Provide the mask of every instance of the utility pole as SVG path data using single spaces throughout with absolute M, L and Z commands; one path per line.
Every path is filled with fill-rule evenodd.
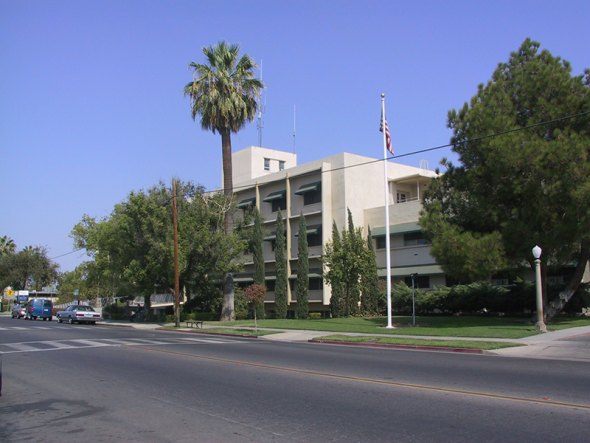
M 177 211 L 177 206 L 176 202 L 177 196 L 176 183 L 176 179 L 173 179 L 172 188 L 173 196 L 172 200 L 173 210 L 174 250 L 174 264 L 175 284 L 174 288 L 175 294 L 175 324 L 178 329 L 180 326 L 180 316 L 179 293 L 179 271 L 178 248 L 178 234 Z

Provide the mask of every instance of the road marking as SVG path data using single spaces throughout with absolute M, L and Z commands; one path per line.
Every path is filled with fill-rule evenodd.
M 98 347 L 111 346 L 110 344 L 106 343 L 101 343 L 96 340 L 78 339 L 70 339 L 69 342 L 72 342 L 80 344 L 84 346 L 85 347 Z
M 151 344 L 155 345 L 166 344 L 170 344 L 170 342 L 168 341 L 156 340 L 146 339 L 137 338 L 133 338 L 128 340 L 132 340 L 134 344 L 146 344 L 150 345 Z
M 25 352 L 36 351 L 39 349 L 24 343 L 16 343 L 12 344 L 5 344 L 1 346 L 7 346 L 14 349 L 16 350 L 12 352 Z M 11 352 L 7 352 L 5 353 L 9 353 Z
M 220 339 L 214 338 L 206 339 L 200 338 L 196 338 L 182 337 L 184 338 L 179 338 L 179 340 L 190 342 L 209 343 L 227 343 L 227 340 Z
M 0 354 L 20 353 L 31 352 L 42 352 L 59 350 L 101 347 L 132 346 L 175 345 L 183 345 L 197 343 L 224 344 L 225 343 L 239 343 L 239 341 L 229 339 L 225 340 L 213 339 L 209 340 L 205 339 L 193 339 L 173 338 L 165 340 L 156 340 L 137 338 L 130 338 L 128 339 L 69 339 L 45 341 L 36 341 L 0 344 Z

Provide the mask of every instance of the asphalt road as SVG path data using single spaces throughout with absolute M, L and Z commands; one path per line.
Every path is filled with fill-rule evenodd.
M 53 442 L 61 441 L 118 442 L 280 442 L 284 441 L 333 442 L 525 441 L 586 442 L 590 433 L 590 366 L 583 362 L 540 360 L 494 356 L 293 343 L 122 328 L 23 321 L 0 317 L 0 351 L 3 355 L 3 392 L 0 398 L 0 442 Z

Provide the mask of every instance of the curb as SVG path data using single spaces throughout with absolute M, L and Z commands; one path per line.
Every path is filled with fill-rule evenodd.
M 475 348 L 460 348 L 444 347 L 421 345 L 384 344 L 367 342 L 363 343 L 355 342 L 347 342 L 316 339 L 309 339 L 308 343 L 327 344 L 349 346 L 372 347 L 385 348 L 404 349 L 445 352 L 454 352 L 472 354 L 484 354 L 483 350 Z
M 227 333 L 210 332 L 207 330 L 198 330 L 182 329 L 183 330 L 177 329 L 168 329 L 162 327 L 156 328 L 156 330 L 179 333 L 189 333 L 207 335 L 213 335 L 230 337 L 249 338 L 254 338 L 258 339 L 260 337 L 256 335 L 233 334 Z
M 133 324 L 109 323 L 101 323 L 104 325 L 111 327 L 131 328 L 140 330 L 149 331 L 149 330 L 158 331 L 177 333 L 186 333 L 201 334 L 223 336 L 231 337 L 248 338 L 260 338 L 256 335 L 234 334 L 213 332 L 209 328 L 196 330 L 187 328 L 179 329 L 171 329 L 161 326 L 156 327 L 152 328 L 136 328 Z

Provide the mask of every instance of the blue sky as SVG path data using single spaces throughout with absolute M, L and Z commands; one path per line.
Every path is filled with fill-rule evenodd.
M 0 156 L 2 163 L 0 234 L 13 238 L 19 250 L 28 245 L 45 246 L 64 272 L 72 269 L 87 257 L 83 252 L 70 253 L 74 248 L 69 233 L 84 214 L 103 218 L 130 193 L 176 177 L 215 189 L 221 184 L 221 137 L 202 130 L 191 118 L 188 99 L 183 96 L 183 86 L 191 80 L 189 61 L 204 62 L 201 49 L 222 40 L 238 44 L 262 66 L 265 85 L 263 146 L 297 152 L 299 164 L 344 151 L 377 158 L 383 154 L 379 130 L 380 92 L 386 93 L 387 116 L 396 153 L 401 155 L 448 143 L 451 133 L 446 127 L 447 111 L 461 106 L 474 95 L 478 84 L 487 82 L 498 63 L 505 61 L 527 36 L 542 43 L 542 47 L 571 62 L 574 75 L 590 67 L 590 2 L 584 0 L 543 1 L 493 0 L 402 1 L 384 0 L 215 1 L 111 0 L 0 0 Z M 442 157 L 454 158 L 448 148 L 423 154 L 405 156 L 398 161 L 417 167 L 423 159 L 434 169 Z M 231 139 L 234 151 L 259 143 L 255 121 Z M 294 106 L 296 110 L 296 138 L 293 144 Z

